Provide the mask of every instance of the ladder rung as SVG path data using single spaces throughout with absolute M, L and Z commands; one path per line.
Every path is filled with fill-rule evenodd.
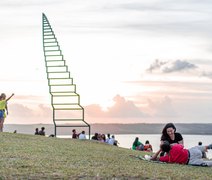
M 56 36 L 53 34 L 45 34 L 47 35 L 43 35 L 46 36 Z
M 56 97 L 60 97 L 73 96 L 79 96 L 79 94 L 71 92 L 69 93 L 57 93 L 59 94 L 55 93 L 51 93 L 52 95 L 52 96 Z
M 53 119 L 56 121 L 82 121 L 84 119 Z
M 56 38 L 44 38 L 44 40 L 52 40 L 50 39 L 56 40 Z
M 58 45 L 53 45 L 51 46 L 43 46 L 46 47 L 58 47 Z
M 59 44 L 57 42 L 43 42 L 46 43 L 56 43 Z M 46 46 L 45 45 L 45 47 L 46 47 Z
M 70 125 L 66 124 L 68 125 L 56 125 L 56 127 L 88 127 L 88 125 Z
M 54 52 L 59 51 L 61 50 L 45 50 L 45 52 Z

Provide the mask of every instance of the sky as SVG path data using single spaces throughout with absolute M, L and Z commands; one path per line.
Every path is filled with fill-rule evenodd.
M 21 124 L 52 123 L 52 110 L 50 104 L 50 96 L 48 88 L 42 43 L 42 12 L 46 15 L 54 31 L 71 74 L 77 87 L 77 91 L 81 99 L 80 103 L 85 109 L 85 120 L 89 123 L 164 123 L 168 122 L 179 123 L 212 123 L 212 20 L 212 1 L 206 0 L 182 0 L 178 1 L 172 0 L 61 0 L 0 0 L 0 30 L 1 68 L 0 72 L 1 92 L 8 95 L 15 93 L 14 97 L 8 102 L 9 114 L 4 123 L 9 124 Z

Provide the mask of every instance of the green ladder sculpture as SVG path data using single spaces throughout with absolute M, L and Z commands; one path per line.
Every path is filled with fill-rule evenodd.
M 46 69 L 49 88 L 49 92 L 51 95 L 51 103 L 53 110 L 53 120 L 54 124 L 55 136 L 57 136 L 57 128 L 66 127 L 88 127 L 89 138 L 90 140 L 90 126 L 84 119 L 84 108 L 80 104 L 80 95 L 76 93 L 76 86 L 73 82 L 73 78 L 70 77 L 70 73 L 67 66 L 63 56 L 59 45 L 53 30 L 47 18 L 43 12 L 42 16 L 43 32 L 43 50 L 44 52 Z

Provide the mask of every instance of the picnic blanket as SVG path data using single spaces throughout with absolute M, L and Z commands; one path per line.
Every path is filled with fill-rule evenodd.
M 136 158 L 142 160 L 155 163 L 166 164 L 175 164 L 173 163 L 162 162 L 158 160 L 153 160 L 149 159 L 152 157 L 149 155 L 130 155 L 130 157 Z M 206 167 L 210 167 L 205 164 L 197 165 L 189 164 L 186 166 L 191 166 Z
M 158 160 L 153 160 L 149 159 L 152 157 L 149 155 L 130 155 L 130 157 L 136 158 L 142 160 L 155 163 L 168 164 L 166 162 L 156 161 Z

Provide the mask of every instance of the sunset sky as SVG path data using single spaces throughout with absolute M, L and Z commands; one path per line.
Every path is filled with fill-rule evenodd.
M 206 0 L 185 0 L 181 1 L 171 0 L 62 0 L 10 0 L 6 1 L 0 0 L 0 32 L 1 66 L 0 75 L 1 91 L 8 95 L 15 93 L 14 97 L 9 101 L 9 115 L 5 122 L 10 124 L 52 123 L 50 99 L 46 75 L 42 42 L 42 13 L 46 14 L 55 33 L 72 76 L 77 87 L 77 92 L 81 97 L 81 104 L 85 109 L 85 118 L 88 123 L 144 123 L 163 123 L 167 122 L 182 123 L 212 123 L 212 117 L 212 1 Z

